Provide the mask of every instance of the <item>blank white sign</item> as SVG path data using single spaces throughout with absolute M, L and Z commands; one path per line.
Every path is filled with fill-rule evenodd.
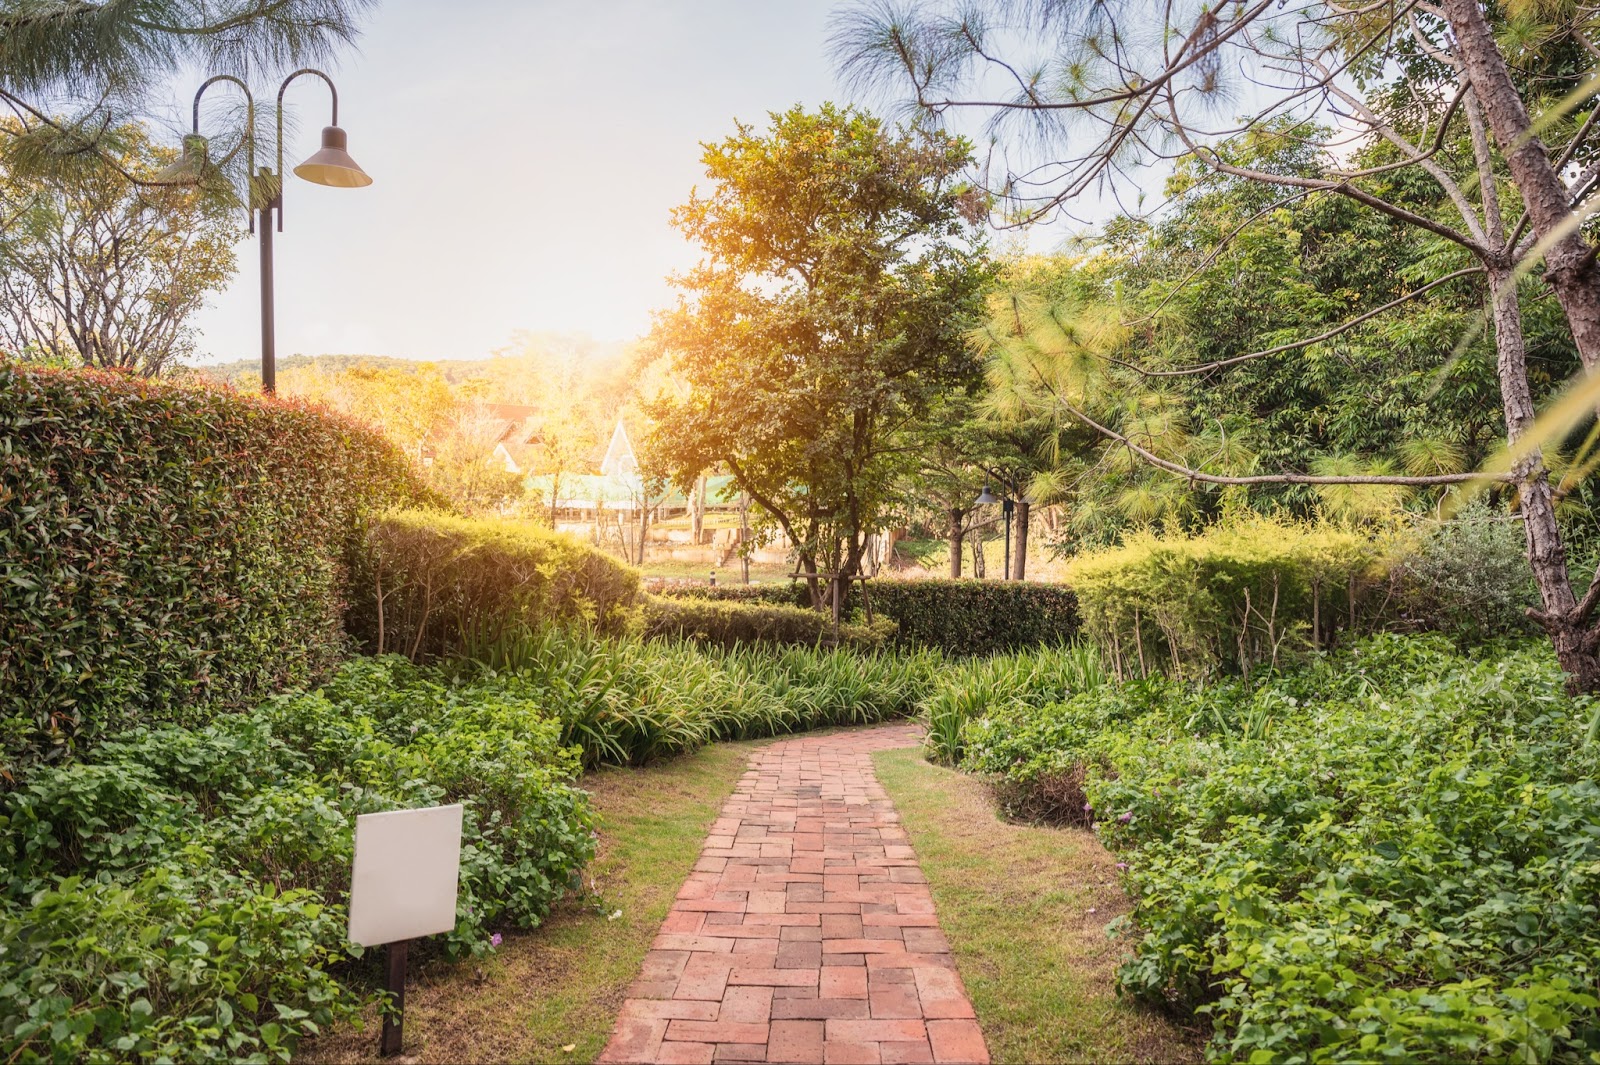
M 462 804 L 358 815 L 355 831 L 348 934 L 350 941 L 362 946 L 374 946 L 450 931 L 455 927 L 463 809 Z

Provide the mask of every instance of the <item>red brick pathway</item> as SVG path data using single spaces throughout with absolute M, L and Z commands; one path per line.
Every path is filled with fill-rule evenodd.
M 601 1062 L 805 1062 L 826 1063 L 989 1062 L 987 1049 L 933 909 L 931 896 L 895 809 L 874 776 L 870 752 L 916 745 L 918 728 L 899 725 L 832 735 L 791 739 L 760 750 L 713 826 L 701 856 L 662 927 L 626 1002 Z

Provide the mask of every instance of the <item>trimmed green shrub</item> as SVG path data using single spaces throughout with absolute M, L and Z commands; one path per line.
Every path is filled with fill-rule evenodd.
M 1384 635 L 1253 688 L 1235 679 L 1205 688 L 1159 678 L 1099 688 L 1047 707 L 1014 706 L 967 726 L 965 768 L 998 778 L 1017 812 L 1093 825 L 1123 860 L 1139 943 L 1119 975 L 1122 988 L 1153 1001 L 1207 1012 L 1217 1023 L 1210 1056 L 1220 1061 L 1593 1061 L 1600 1045 L 1600 747 L 1586 740 L 1596 702 L 1566 695 L 1559 670 L 1543 646 L 1464 657 L 1442 638 Z
M 553 622 L 581 622 L 608 633 L 627 627 L 638 591 L 638 572 L 568 535 L 556 533 L 527 521 L 457 517 L 435 511 L 386 512 L 371 523 L 351 614 L 351 630 L 372 653 L 398 652 L 417 662 L 495 644 L 515 632 Z
M 721 602 L 687 598 L 650 597 L 645 600 L 642 623 L 644 636 L 674 638 L 726 649 L 742 645 L 846 646 L 866 651 L 880 647 L 896 633 L 896 623 L 885 618 L 841 624 L 835 635 L 831 614 L 796 606 L 757 602 Z
M 351 558 L 367 511 L 426 496 L 405 459 L 377 434 L 314 408 L 214 388 L 139 379 L 118 374 L 35 369 L 0 360 L 0 780 L 11 781 L 31 762 L 63 760 L 99 736 L 138 724 L 201 724 L 220 708 L 243 708 L 277 690 L 314 681 L 347 649 L 343 623 Z
M 73 764 L 37 767 L 0 805 L 0 1054 L 6 1061 L 287 1058 L 298 1038 L 353 1012 L 360 1003 L 335 977 L 337 963 L 361 952 L 345 943 L 353 821 L 361 813 L 456 802 L 465 804 L 457 927 L 436 942 L 449 957 L 483 954 L 493 930 L 537 925 L 595 852 L 587 796 L 574 785 L 579 752 L 560 745 L 561 724 L 546 713 L 489 687 L 452 686 L 394 656 L 349 662 L 321 692 L 277 697 L 251 713 L 222 715 L 201 729 L 139 729 L 108 740 Z
M 1063 585 L 1017 581 L 873 578 L 867 590 L 875 616 L 888 617 L 899 625 L 893 642 L 898 647 L 936 649 L 951 655 L 988 655 L 1070 643 L 1080 629 L 1075 591 Z M 784 584 L 677 588 L 664 593 L 678 599 L 768 603 L 810 608 L 809 592 L 803 582 Z M 854 585 L 844 605 L 853 618 L 861 619 L 865 612 L 859 585 Z
M 1146 676 L 1161 670 L 1180 676 L 1205 675 L 1225 668 L 1247 675 L 1258 664 L 1280 665 L 1286 653 L 1335 645 L 1339 631 L 1354 626 L 1368 592 L 1385 574 L 1385 547 L 1365 533 L 1329 525 L 1311 525 L 1253 515 L 1213 526 L 1193 535 L 1158 535 L 1151 530 L 1127 534 L 1121 546 L 1074 558 L 1068 571 L 1081 608 L 1085 633 L 1097 643 L 1116 676 Z
M 900 622 L 899 641 L 902 646 L 936 648 L 947 653 L 961 655 L 989 655 L 1066 645 L 1077 636 L 1080 624 L 1075 590 L 1063 585 L 1020 581 L 926 579 L 922 580 L 872 580 L 869 591 L 874 609 Z

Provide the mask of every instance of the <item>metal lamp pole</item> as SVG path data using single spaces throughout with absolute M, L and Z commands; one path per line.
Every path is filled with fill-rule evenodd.
M 282 231 L 283 143 L 283 100 L 290 83 L 305 74 L 321 78 L 329 87 L 332 103 L 331 124 L 323 129 L 320 150 L 293 169 L 296 175 L 319 185 L 346 188 L 365 187 L 373 181 L 348 153 L 346 132 L 338 126 L 338 95 L 332 79 L 322 71 L 304 67 L 286 76 L 277 93 L 276 134 L 276 170 L 255 166 L 255 101 L 245 81 L 231 75 L 217 75 L 205 81 L 194 95 L 192 136 L 185 139 L 183 162 L 179 166 L 191 171 L 204 164 L 204 140 L 199 133 L 200 104 L 203 94 L 212 85 L 223 80 L 239 87 L 247 101 L 247 131 L 242 145 L 246 148 L 252 231 L 259 236 L 260 271 L 262 390 L 269 395 L 275 392 L 275 311 L 273 230 Z
M 1012 575 L 1011 558 L 1011 529 L 1014 506 L 1014 500 L 1008 496 L 1003 501 L 1002 507 L 1004 516 L 1005 536 L 1003 580 L 1010 580 Z

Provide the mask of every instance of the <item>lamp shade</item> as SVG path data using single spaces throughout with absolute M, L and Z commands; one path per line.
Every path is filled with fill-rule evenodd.
M 990 505 L 1000 503 L 1002 500 L 991 493 L 989 484 L 985 484 L 979 497 L 974 501 L 974 505 Z
M 161 170 L 156 176 L 156 180 L 162 184 L 183 185 L 194 185 L 199 183 L 208 165 L 208 141 L 197 134 L 191 134 L 184 137 L 181 153 L 178 159 Z
M 371 184 L 373 179 L 363 170 L 347 152 L 347 137 L 345 131 L 336 125 L 323 128 L 321 149 L 293 169 L 294 173 L 304 179 L 321 185 L 345 188 L 365 187 Z

